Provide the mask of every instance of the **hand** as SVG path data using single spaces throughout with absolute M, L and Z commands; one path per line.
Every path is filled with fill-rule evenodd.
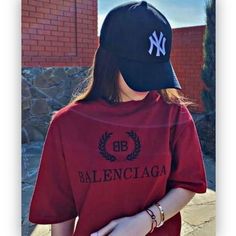
M 133 216 L 128 217 L 124 217 L 113 220 L 110 222 L 105 226 L 96 232 L 90 235 L 93 236 L 122 236 L 126 235 L 133 236 L 144 236 L 150 231 L 151 225 L 151 219 L 149 215 L 145 212 L 144 211 L 142 212 L 137 214 Z

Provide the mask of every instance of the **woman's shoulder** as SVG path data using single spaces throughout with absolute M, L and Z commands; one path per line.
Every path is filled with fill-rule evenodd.
M 63 106 L 59 109 L 52 112 L 51 118 L 51 122 L 53 121 L 54 123 L 61 122 L 69 117 L 71 117 L 73 113 L 78 110 L 81 105 L 81 102 L 77 101 L 76 102 L 72 102 L 67 104 Z
M 179 102 L 167 102 L 161 95 L 160 97 L 160 101 L 159 99 L 161 107 L 164 110 L 166 110 L 170 113 L 175 117 L 176 116 L 187 116 L 187 118 L 190 114 L 191 116 L 188 106 Z
M 193 122 L 193 118 L 189 109 L 187 105 L 179 103 L 167 103 L 162 97 L 161 100 L 161 108 L 163 112 L 163 115 L 164 113 L 167 120 L 167 117 L 169 121 L 172 125 L 173 126 L 185 125 L 189 123 Z
M 183 104 L 173 104 L 174 113 L 173 118 L 173 124 L 174 126 L 185 127 L 190 124 L 194 123 L 194 121 L 191 113 L 188 107 L 189 106 L 187 106 Z
M 81 118 L 80 117 L 84 118 L 84 114 L 89 114 L 94 110 L 99 109 L 96 101 L 93 101 L 89 102 L 81 100 L 77 100 L 69 103 L 57 110 L 52 112 L 51 121 L 58 122 L 66 122 L 64 121 L 70 122 L 77 121 Z

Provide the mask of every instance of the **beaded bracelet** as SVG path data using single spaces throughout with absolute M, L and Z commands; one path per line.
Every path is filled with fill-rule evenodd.
M 148 208 L 148 209 L 145 210 L 150 216 L 152 220 L 152 224 L 151 229 L 149 232 L 149 234 L 150 232 L 151 234 L 156 226 L 157 228 L 157 224 L 156 217 L 152 210 Z M 154 225 L 155 222 L 155 226 Z

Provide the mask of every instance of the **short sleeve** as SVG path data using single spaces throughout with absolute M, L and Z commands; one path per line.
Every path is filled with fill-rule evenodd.
M 196 127 L 193 119 L 189 111 L 186 106 L 181 106 L 178 117 L 177 121 L 174 128 L 175 131 L 173 132 L 174 136 L 171 143 L 172 154 L 172 158 L 171 171 L 168 180 L 168 189 L 180 187 L 197 193 L 202 193 L 206 192 L 207 183 L 206 179 L 206 175 L 202 152 L 200 143 Z
M 60 130 L 58 125 L 58 121 L 55 117 L 49 125 L 46 136 L 41 155 L 40 164 L 36 182 L 33 194 L 31 200 L 29 210 L 29 221 L 33 223 L 44 224 L 50 224 L 62 222 L 76 217 L 77 213 L 73 197 L 73 195 L 69 179 L 65 160 L 61 140 Z

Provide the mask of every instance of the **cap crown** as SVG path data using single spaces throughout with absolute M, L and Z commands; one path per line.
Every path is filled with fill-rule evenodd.
M 144 62 L 164 62 L 169 61 L 172 41 L 172 32 L 170 24 L 164 16 L 152 5 L 144 1 L 140 2 L 135 1 L 120 5 L 112 9 L 107 15 L 102 26 L 100 36 L 100 46 L 121 57 Z

